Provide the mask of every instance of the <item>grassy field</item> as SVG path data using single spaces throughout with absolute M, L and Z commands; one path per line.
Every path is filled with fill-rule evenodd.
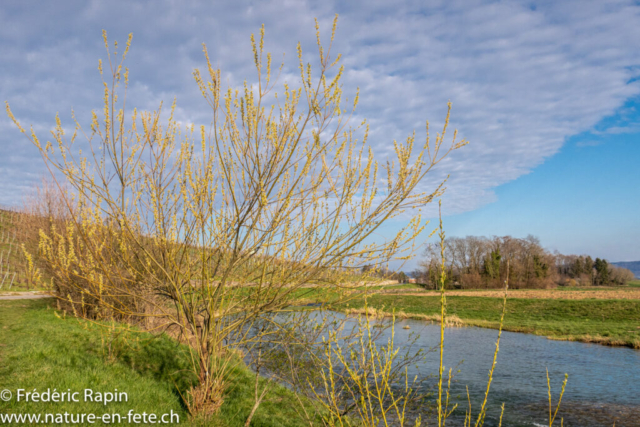
M 636 288 L 640 288 L 640 279 L 639 279 L 629 282 L 627 286 Z
M 504 326 L 505 330 L 530 333 L 556 339 L 599 343 L 609 345 L 619 345 L 640 348 L 640 300 L 634 299 L 554 299 L 532 298 L 512 298 L 508 300 Z M 447 314 L 460 318 L 465 325 L 498 328 L 503 299 L 483 296 L 447 296 Z M 408 317 L 433 317 L 438 315 L 440 310 L 440 297 L 432 293 L 427 295 L 393 294 L 378 294 L 370 297 L 369 306 L 385 313 L 395 312 Z M 361 309 L 365 306 L 363 300 L 356 300 L 339 307 L 344 310 L 351 309 Z
M 52 308 L 48 299 L 0 301 L 0 390 L 9 389 L 15 397 L 8 402 L 0 400 L 0 414 L 15 413 L 92 413 L 98 415 L 109 413 L 127 414 L 130 409 L 137 413 L 158 414 L 173 413 L 179 416 L 180 425 L 243 426 L 253 404 L 253 375 L 241 362 L 230 373 L 224 403 L 216 417 L 207 421 L 190 419 L 177 390 L 186 390 L 190 384 L 187 353 L 184 347 L 167 337 L 153 338 L 145 333 L 129 333 L 115 341 L 111 355 L 102 341 L 106 331 L 103 327 L 73 318 L 60 318 Z M 287 388 L 276 386 L 267 396 L 252 420 L 252 426 L 289 426 L 308 425 L 297 412 L 296 398 Z M 50 403 L 36 402 L 16 402 L 17 389 L 44 391 L 81 391 L 81 402 Z M 85 388 L 97 392 L 127 392 L 128 402 L 112 402 L 108 404 L 82 401 Z

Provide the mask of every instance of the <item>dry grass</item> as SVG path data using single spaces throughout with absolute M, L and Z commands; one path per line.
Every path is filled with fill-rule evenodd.
M 636 288 L 615 288 L 613 289 L 601 288 L 595 289 L 578 289 L 574 290 L 554 289 L 549 290 L 545 289 L 510 290 L 509 298 L 540 299 L 566 299 L 571 300 L 594 299 L 613 299 L 640 300 L 640 289 Z M 500 290 L 452 290 L 447 292 L 447 296 L 463 296 L 482 297 L 501 298 L 504 292 Z M 429 296 L 435 296 L 437 291 L 427 291 L 425 292 L 400 292 L 395 295 Z
M 344 311 L 347 315 L 358 315 L 366 313 L 373 318 L 381 318 L 394 317 L 397 319 L 413 319 L 430 321 L 440 323 L 442 318 L 437 314 L 431 315 L 415 313 L 407 313 L 403 311 L 393 312 L 387 312 L 383 310 L 372 307 L 368 307 L 367 309 L 361 308 L 351 308 Z M 450 326 L 458 327 L 462 326 L 466 323 L 456 315 L 447 315 L 445 318 L 446 326 L 452 327 Z
M 589 343 L 594 343 L 603 345 L 614 346 L 625 346 L 630 347 L 636 349 L 640 349 L 640 340 L 635 340 L 630 346 L 629 342 L 621 339 L 619 339 L 597 335 L 588 335 L 576 336 L 566 336 L 562 337 L 554 336 L 547 336 L 548 339 L 563 341 L 575 341 Z

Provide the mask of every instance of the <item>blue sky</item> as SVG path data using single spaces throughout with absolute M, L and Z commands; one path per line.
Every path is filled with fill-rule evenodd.
M 636 221 L 640 200 L 640 144 L 640 4 L 624 0 L 511 1 L 327 1 L 319 2 L 272 0 L 258 2 L 98 1 L 68 1 L 46 2 L 4 0 L 0 5 L 0 99 L 9 101 L 18 118 L 44 135 L 53 125 L 56 111 L 68 125 L 72 107 L 83 121 L 91 109 L 100 108 L 101 88 L 96 62 L 105 55 L 100 32 L 106 28 L 110 38 L 124 42 L 128 33 L 135 35 L 128 63 L 131 73 L 129 103 L 141 109 L 155 109 L 160 101 L 178 100 L 177 118 L 186 123 L 208 123 L 207 109 L 191 77 L 192 69 L 204 66 L 200 43 L 206 42 L 214 64 L 223 70 L 223 78 L 231 87 L 253 77 L 249 36 L 264 23 L 267 32 L 266 47 L 277 58 L 286 52 L 282 81 L 295 78 L 295 44 L 300 41 L 309 58 L 315 50 L 314 16 L 318 18 L 325 35 L 336 12 L 340 17 L 334 50 L 344 55 L 346 94 L 361 90 L 359 116 L 370 119 L 371 140 L 380 161 L 391 153 L 393 139 L 402 140 L 415 129 L 421 140 L 426 118 L 436 130 L 442 122 L 449 99 L 453 102 L 452 125 L 471 143 L 439 165 L 423 186 L 427 190 L 450 173 L 448 188 L 443 201 L 447 235 L 537 235 L 545 247 L 565 253 L 585 253 L 614 260 L 640 260 L 640 228 Z M 0 117 L 0 204 L 15 205 L 43 173 L 40 157 L 6 117 Z
M 521 237 L 532 234 L 538 237 L 549 250 L 565 253 L 583 253 L 619 261 L 640 259 L 639 247 L 638 216 L 640 209 L 640 131 L 628 127 L 628 132 L 597 134 L 586 132 L 570 137 L 559 152 L 531 171 L 515 180 L 495 188 L 496 200 L 477 209 L 445 218 L 447 234 L 459 236 L 474 235 L 510 235 Z

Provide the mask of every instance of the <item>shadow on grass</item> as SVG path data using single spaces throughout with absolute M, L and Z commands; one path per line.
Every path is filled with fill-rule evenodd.
M 233 365 L 228 374 L 224 403 L 213 419 L 204 420 L 189 418 L 182 396 L 197 382 L 191 368 L 191 359 L 187 348 L 166 335 L 156 336 L 141 331 L 110 329 L 108 325 L 83 321 L 56 311 L 54 299 L 0 301 L 0 384 L 9 389 L 75 391 L 90 389 L 101 392 L 117 390 L 128 393 L 128 402 L 111 403 L 107 406 L 97 402 L 59 403 L 10 402 L 0 408 L 5 413 L 29 413 L 65 412 L 102 413 L 106 411 L 125 413 L 132 408 L 138 413 L 167 413 L 172 410 L 180 414 L 181 425 L 243 426 L 253 404 L 253 387 L 255 376 L 239 358 Z M 284 387 L 277 385 L 270 391 L 253 418 L 252 426 L 289 426 L 310 425 L 301 418 L 296 396 Z

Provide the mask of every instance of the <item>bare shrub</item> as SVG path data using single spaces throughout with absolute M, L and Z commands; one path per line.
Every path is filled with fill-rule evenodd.
M 621 267 L 619 267 L 614 265 L 610 265 L 609 268 L 610 272 L 609 274 L 612 284 L 620 286 L 626 285 L 630 281 L 634 280 L 635 276 L 631 270 Z
M 483 287 L 483 280 L 479 272 L 473 272 L 471 273 L 465 273 L 461 275 L 460 280 L 463 289 L 478 289 Z

